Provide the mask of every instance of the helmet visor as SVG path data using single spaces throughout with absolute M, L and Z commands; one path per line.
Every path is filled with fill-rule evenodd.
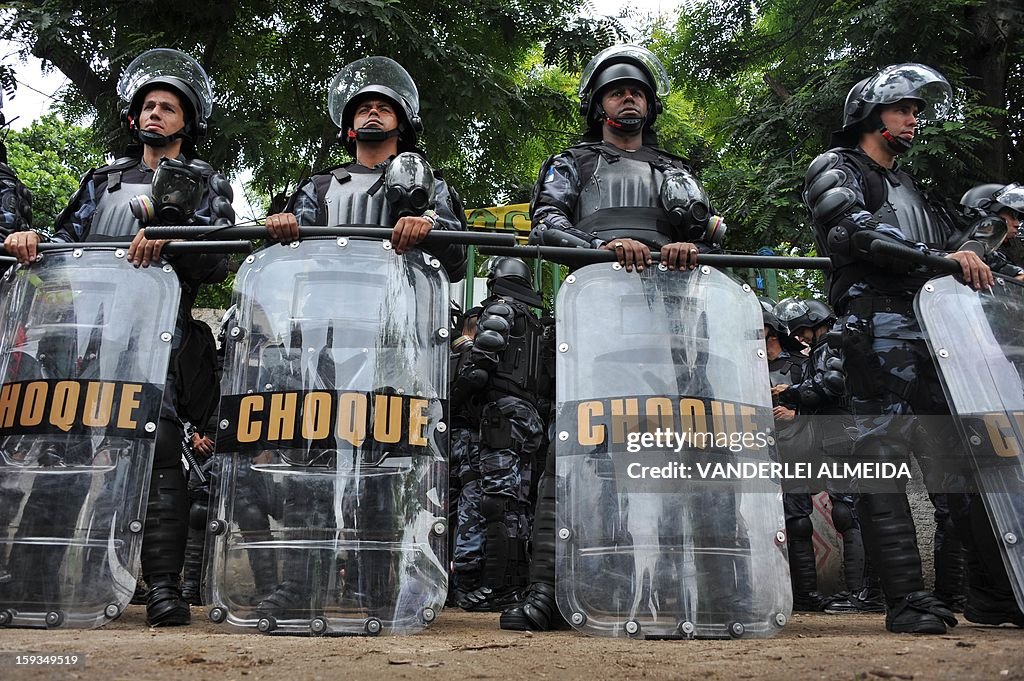
M 915 63 L 907 63 L 887 66 L 868 81 L 864 88 L 862 96 L 863 101 L 879 105 L 893 104 L 904 99 L 917 99 L 923 102 L 922 111 L 927 110 L 929 119 L 935 120 L 948 116 L 952 103 L 952 90 L 946 79 L 938 72 L 930 67 Z
M 420 105 L 417 87 L 407 72 L 400 64 L 389 58 L 380 56 L 371 56 L 356 61 L 346 66 L 337 73 L 330 86 L 328 94 L 328 109 L 331 118 L 339 128 L 343 127 L 343 115 L 346 104 L 357 94 L 366 87 L 375 85 L 390 88 L 406 101 L 397 103 L 405 105 L 411 115 L 418 116 Z
M 191 57 L 175 49 L 158 48 L 145 52 L 134 59 L 123 72 L 118 82 L 117 93 L 124 102 L 130 103 L 136 91 L 154 78 L 163 77 L 172 77 L 182 80 L 192 89 L 201 111 L 197 112 L 200 118 L 205 120 L 211 115 L 213 106 L 213 96 L 211 84 L 205 70 Z
M 1018 183 L 1013 183 L 1008 185 L 995 194 L 993 198 L 996 202 L 1012 210 L 1016 211 L 1019 215 L 1024 215 L 1024 186 Z
M 777 304 L 774 309 L 775 315 L 782 321 L 788 323 L 809 313 L 809 308 L 803 301 L 795 299 L 785 299 Z
M 579 98 L 584 98 L 590 91 L 595 74 L 610 64 L 629 62 L 634 63 L 644 68 L 650 74 L 657 98 L 664 98 L 668 96 L 670 88 L 668 75 L 661 63 L 653 53 L 642 47 L 634 45 L 616 45 L 605 49 L 596 55 L 585 67 L 580 79 Z

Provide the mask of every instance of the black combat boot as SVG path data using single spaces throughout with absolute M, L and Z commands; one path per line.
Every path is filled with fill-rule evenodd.
M 147 575 L 146 580 L 149 587 L 146 605 L 147 617 L 147 624 L 152 627 L 181 626 L 190 624 L 191 620 L 189 604 L 183 598 L 178 575 L 165 574 Z
M 968 621 L 979 624 L 996 626 L 1009 623 L 1024 628 L 1024 612 L 1018 607 L 1011 582 L 1003 561 L 998 542 L 980 496 L 974 494 L 967 497 L 968 511 L 954 517 L 967 545 L 968 592 L 964 615 Z
M 555 508 L 556 482 L 552 470 L 546 470 L 539 484 L 538 501 L 533 530 L 533 551 L 529 571 L 531 583 L 523 597 L 521 604 L 503 611 L 499 623 L 502 629 L 524 631 L 546 631 L 566 626 L 555 601 Z M 549 469 L 553 469 L 554 457 L 549 455 Z
M 873 568 L 877 573 L 887 600 L 886 629 L 898 633 L 945 633 L 947 626 L 955 626 L 957 622 L 952 612 L 930 592 L 924 590 L 919 553 L 914 525 L 906 495 L 902 493 L 869 493 L 860 495 L 857 504 L 866 549 Z
M 182 596 L 179 578 L 183 565 L 188 529 L 188 494 L 184 474 L 180 465 L 180 443 L 183 435 L 180 426 L 169 420 L 161 418 L 159 425 L 147 507 L 141 557 L 143 574 L 149 589 L 146 603 L 148 623 L 152 626 L 176 626 L 190 624 L 189 606 Z

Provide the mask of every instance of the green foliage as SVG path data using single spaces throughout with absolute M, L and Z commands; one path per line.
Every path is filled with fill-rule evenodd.
M 52 231 L 57 214 L 65 207 L 86 171 L 103 163 L 103 155 L 94 143 L 89 129 L 66 123 L 57 115 L 46 115 L 23 130 L 9 132 L 6 141 L 10 163 L 21 181 L 33 192 L 33 229 Z

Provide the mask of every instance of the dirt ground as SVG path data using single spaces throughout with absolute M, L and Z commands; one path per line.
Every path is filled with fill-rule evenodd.
M 979 627 L 962 622 L 946 636 L 895 635 L 884 632 L 882 616 L 796 614 L 775 639 L 720 641 L 641 641 L 591 638 L 572 632 L 529 634 L 500 631 L 495 615 L 445 610 L 430 629 L 409 637 L 337 638 L 282 637 L 234 633 L 226 627 L 210 624 L 201 608 L 193 609 L 194 625 L 186 628 L 157 630 L 145 627 L 144 608 L 133 605 L 120 619 L 99 630 L 0 630 L 0 679 L 87 679 L 185 681 L 273 680 L 278 681 L 420 679 L 566 679 L 643 678 L 656 679 L 834 679 L 875 681 L 881 679 L 961 679 L 1024 680 L 1024 629 Z M 85 667 L 64 668 L 15 666 L 10 652 L 51 654 L 85 653 Z

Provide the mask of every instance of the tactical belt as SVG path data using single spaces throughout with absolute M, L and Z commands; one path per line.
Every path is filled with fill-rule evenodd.
M 882 312 L 893 313 L 909 316 L 914 316 L 913 302 L 904 297 L 886 296 L 864 296 L 851 299 L 846 306 L 846 314 L 852 314 L 864 318 L 870 317 L 874 313 Z

